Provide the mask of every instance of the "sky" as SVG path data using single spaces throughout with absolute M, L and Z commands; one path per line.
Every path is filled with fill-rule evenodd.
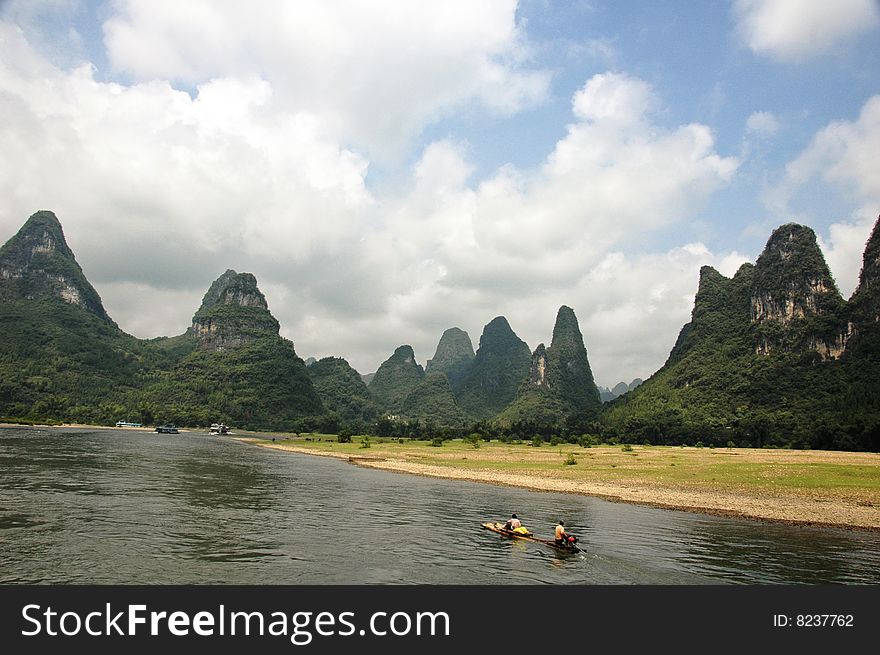
M 849 298 L 857 283 L 865 243 L 880 211 L 880 4 L 876 0 L 548 1 L 284 0 L 0 0 L 0 243 L 12 236 L 35 210 L 54 210 L 80 265 L 119 327 L 142 339 L 184 332 L 210 283 L 228 269 L 254 273 L 272 311 L 301 357 L 343 356 L 361 373 L 373 372 L 400 344 L 411 344 L 420 364 L 432 357 L 441 333 L 452 325 L 465 329 L 477 347 L 484 324 L 502 314 L 531 349 L 550 340 L 558 307 L 570 305 L 579 319 L 596 382 L 604 387 L 648 377 L 663 365 L 681 327 L 690 319 L 700 266 L 711 265 L 727 276 L 759 255 L 774 228 L 791 221 L 813 227 L 842 294 Z

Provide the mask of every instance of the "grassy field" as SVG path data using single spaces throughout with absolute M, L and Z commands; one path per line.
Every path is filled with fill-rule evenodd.
M 634 484 L 686 490 L 762 494 L 798 494 L 832 496 L 880 507 L 880 454 L 800 450 L 601 445 L 586 448 L 571 444 L 533 446 L 529 443 L 480 442 L 478 448 L 461 440 L 446 441 L 438 448 L 428 442 L 370 438 L 370 448 L 364 448 L 360 436 L 345 444 L 338 443 L 334 435 L 303 435 L 298 438 L 276 439 L 275 445 L 284 444 L 316 453 L 368 460 L 394 460 L 459 470 L 522 474 L 563 480 L 607 483 L 621 485 Z

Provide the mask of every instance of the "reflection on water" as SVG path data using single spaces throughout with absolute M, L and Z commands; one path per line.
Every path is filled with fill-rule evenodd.
M 161 435 L 143 432 L 0 428 L 0 583 L 165 583 L 304 584 L 308 583 L 553 584 L 880 583 L 880 541 L 874 533 L 781 525 L 648 508 L 583 497 L 426 478 L 361 469 L 339 461 L 255 448 L 221 437 L 195 434 Z M 506 517 L 514 510 L 535 533 L 549 535 L 560 518 L 580 537 L 583 554 L 562 553 L 540 544 L 505 539 L 480 527 L 482 521 Z

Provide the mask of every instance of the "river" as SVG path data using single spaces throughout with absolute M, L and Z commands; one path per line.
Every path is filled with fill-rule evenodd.
M 160 435 L 143 431 L 0 427 L 0 583 L 105 584 L 697 584 L 880 584 L 880 541 L 876 533 L 784 525 L 644 507 L 573 495 L 537 492 L 477 483 L 440 480 L 360 468 L 338 460 L 265 449 L 208 434 Z M 506 540 L 480 527 L 480 522 L 505 518 L 515 511 L 534 532 L 549 536 L 559 517 L 580 540 L 584 553 L 566 554 L 537 543 Z

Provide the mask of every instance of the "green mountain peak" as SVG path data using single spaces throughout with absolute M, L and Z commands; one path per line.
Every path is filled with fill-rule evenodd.
M 595 384 L 579 324 L 573 309 L 563 305 L 558 311 L 551 344 L 547 352 L 548 374 L 551 388 L 563 404 L 573 412 L 595 409 L 601 405 L 598 389 Z
M 750 319 L 757 332 L 757 351 L 766 355 L 775 350 L 792 351 L 815 350 L 825 357 L 835 358 L 840 356 L 845 345 L 848 319 L 846 304 L 838 290 L 817 241 L 815 233 L 808 227 L 791 223 L 776 228 L 756 263 L 753 277 L 750 301 Z
M 531 360 L 531 354 L 527 345 L 512 330 L 506 318 L 499 316 L 490 321 L 484 328 L 474 360 L 455 392 L 457 402 L 469 416 L 480 419 L 491 419 L 513 400 L 522 382 L 528 378 Z
M 528 379 L 519 388 L 515 399 L 498 417 L 504 422 L 528 421 L 533 423 L 540 421 L 550 424 L 559 424 L 566 416 L 597 412 L 601 405 L 601 397 L 593 378 L 583 339 L 575 313 L 570 307 L 563 305 L 558 311 L 550 347 L 539 344 L 532 354 Z
M 97 292 L 87 280 L 66 241 L 61 224 L 53 212 L 43 210 L 35 213 L 28 219 L 19 231 L 0 248 L 0 300 L 59 300 L 81 308 L 112 324 Z
M 876 293 L 878 288 L 880 288 L 880 216 L 875 222 L 871 235 L 867 242 L 863 257 L 863 263 L 859 279 L 858 290 L 864 292 L 872 292 Z
M 210 286 L 193 318 L 192 326 L 187 332 L 197 338 L 202 349 L 219 350 L 237 347 L 245 343 L 264 336 L 275 336 L 279 334 L 280 326 L 269 310 L 265 297 L 259 289 L 254 275 L 250 273 L 238 273 L 230 268 Z
M 375 419 L 376 409 L 369 391 L 358 372 L 343 358 L 325 357 L 307 366 L 307 371 L 317 392 L 326 408 L 335 413 L 344 424 L 352 425 L 361 430 L 365 424 Z
M 435 373 L 444 373 L 454 389 L 460 382 L 473 362 L 475 355 L 471 341 L 468 333 L 455 326 L 444 331 L 438 344 L 433 358 L 428 360 L 425 370 L 426 374 Z
M 405 399 L 425 377 L 424 369 L 415 360 L 414 351 L 410 345 L 400 345 L 394 352 L 379 368 L 368 386 L 378 408 L 382 411 L 393 414 L 400 414 Z

